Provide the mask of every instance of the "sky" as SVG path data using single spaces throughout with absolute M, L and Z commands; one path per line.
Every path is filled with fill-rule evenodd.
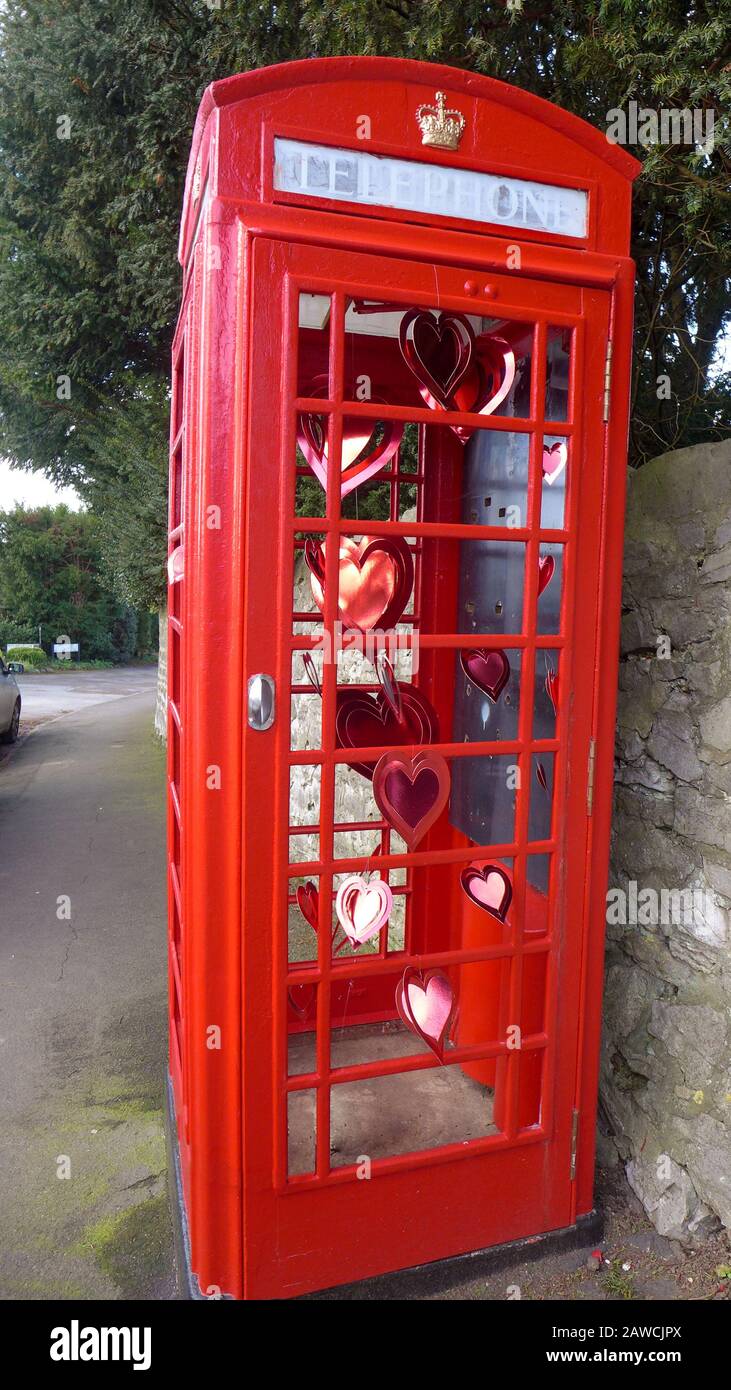
M 58 488 L 42 473 L 11 468 L 9 464 L 0 459 L 0 510 L 10 510 L 17 501 L 27 507 L 65 503 L 70 509 L 79 510 L 81 506 L 81 500 L 73 488 Z

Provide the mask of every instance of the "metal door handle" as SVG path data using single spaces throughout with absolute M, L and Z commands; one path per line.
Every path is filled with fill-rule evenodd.
M 257 673 L 249 678 L 247 689 L 247 717 L 249 726 L 256 731 L 265 731 L 271 727 L 275 718 L 275 683 L 272 677 L 263 673 Z

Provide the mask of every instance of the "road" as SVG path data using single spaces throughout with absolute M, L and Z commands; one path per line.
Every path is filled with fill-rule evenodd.
M 155 686 L 156 668 L 142 666 L 95 671 L 84 671 L 47 674 L 24 674 L 16 677 L 21 694 L 23 717 L 33 722 L 39 719 L 82 710 L 97 704 L 148 691 Z
M 0 1134 L 0 1298 L 172 1298 L 171 1236 L 165 1189 L 163 1110 L 165 1027 L 164 755 L 152 732 L 155 671 L 142 669 L 20 678 L 25 710 L 32 720 L 70 707 L 74 712 L 41 724 L 11 750 L 0 765 L 0 1065 L 3 1075 Z

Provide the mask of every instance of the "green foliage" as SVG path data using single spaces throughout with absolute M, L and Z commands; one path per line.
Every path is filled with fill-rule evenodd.
M 121 598 L 138 606 L 160 602 L 164 559 L 166 414 L 169 351 L 180 291 L 175 245 L 190 134 L 202 91 L 214 79 L 272 62 L 338 53 L 397 55 L 442 62 L 499 77 L 557 102 L 604 129 L 608 112 L 633 100 L 647 107 L 705 108 L 716 115 L 717 140 L 709 154 L 679 144 L 637 150 L 645 166 L 636 190 L 634 251 L 638 265 L 631 453 L 636 464 L 667 448 L 719 437 L 729 432 L 731 376 L 714 374 L 714 354 L 729 313 L 731 254 L 728 124 L 721 126 L 731 89 L 730 0 L 606 0 L 560 0 L 508 9 L 504 0 L 464 0 L 458 7 L 435 0 L 283 0 L 251 6 L 248 0 L 221 0 L 221 8 L 192 0 L 5 0 L 0 19 L 0 454 L 78 486 L 100 519 L 99 543 L 105 569 Z M 350 502 L 364 516 L 384 502 L 370 493 Z M 658 398 L 658 378 L 667 375 L 672 395 Z
M 119 602 L 100 581 L 100 522 L 93 515 L 59 506 L 27 511 L 20 507 L 0 514 L 0 623 L 36 634 L 40 623 L 46 646 L 63 633 L 79 644 L 81 658 L 126 661 L 136 650 L 137 620 L 135 611 Z
M 41 666 L 45 664 L 48 659 L 46 654 L 42 647 L 27 646 L 29 647 L 15 647 L 7 655 L 7 661 L 18 662 L 30 667 Z

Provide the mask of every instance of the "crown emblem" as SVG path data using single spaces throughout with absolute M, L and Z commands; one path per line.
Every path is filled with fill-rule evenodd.
M 423 105 L 416 110 L 416 118 L 421 129 L 423 145 L 456 150 L 466 124 L 465 116 L 456 109 L 445 109 L 445 97 L 443 92 L 436 92 L 435 106 Z

